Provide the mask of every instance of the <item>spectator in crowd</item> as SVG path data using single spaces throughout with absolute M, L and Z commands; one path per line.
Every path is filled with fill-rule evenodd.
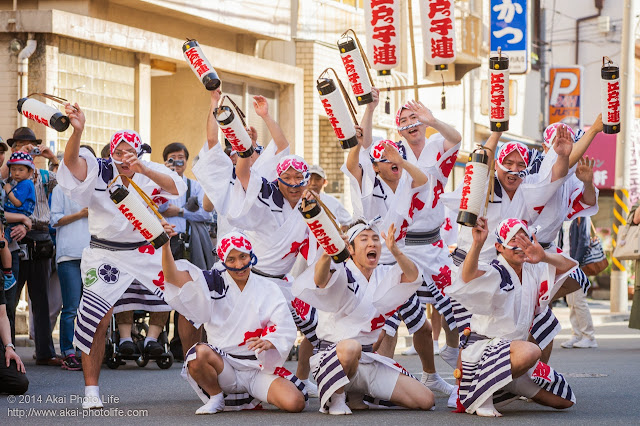
M 32 178 L 36 192 L 36 200 L 33 214 L 30 218 L 32 222 L 32 229 L 27 232 L 27 226 L 16 226 L 12 238 L 25 244 L 27 257 L 20 259 L 19 250 L 12 251 L 13 273 L 18 277 L 14 295 L 16 305 L 23 286 L 28 282 L 28 289 L 34 320 L 35 331 L 36 363 L 40 365 L 62 366 L 62 360 L 56 356 L 51 334 L 52 330 L 49 315 L 49 301 L 51 265 L 51 259 L 54 253 L 53 242 L 49 233 L 50 211 L 48 197 L 57 182 L 55 173 L 36 168 Z M 34 158 L 40 156 L 46 158 L 55 165 L 59 162 L 50 149 L 41 144 L 41 140 L 37 139 L 33 131 L 25 126 L 16 130 L 11 138 L 7 142 L 14 153 L 20 151 L 32 154 Z M 5 163 L 0 170 L 3 179 L 8 179 L 9 172 Z M 15 316 L 15 306 L 12 315 Z
M 80 266 L 83 249 L 89 245 L 90 235 L 88 228 L 88 208 L 82 208 L 75 202 L 65 195 L 61 188 L 57 187 L 53 189 L 51 203 L 51 226 L 56 229 L 56 261 L 62 296 L 62 312 L 60 318 L 60 350 L 63 357 L 63 368 L 72 371 L 81 370 L 81 365 L 76 356 L 76 351 L 73 345 L 74 326 L 76 315 L 82 292 L 83 281 Z M 91 147 L 84 145 L 83 147 L 94 153 Z
M 106 159 L 110 158 L 110 146 L 111 145 L 107 144 L 102 148 L 101 153 L 101 158 Z
M 353 221 L 351 215 L 336 197 L 327 194 L 324 190 L 328 183 L 324 169 L 318 165 L 312 165 L 309 167 L 310 177 L 308 187 L 309 189 L 319 195 L 320 199 L 329 209 L 335 216 L 337 222 L 341 227 L 343 232 L 346 232 L 349 224 Z

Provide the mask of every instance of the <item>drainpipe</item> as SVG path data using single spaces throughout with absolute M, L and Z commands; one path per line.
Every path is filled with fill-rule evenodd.
M 18 56 L 18 76 L 19 98 L 23 98 L 28 96 L 28 61 L 30 57 L 36 50 L 37 42 L 34 38 L 34 33 L 29 33 L 26 45 L 20 52 Z M 27 126 L 27 118 L 20 114 L 18 114 L 18 127 L 22 127 Z
M 600 17 L 601 15 L 604 4 L 604 0 L 595 0 L 595 6 L 598 10 L 597 14 L 577 19 L 576 22 L 575 37 L 576 41 L 575 48 L 575 64 L 579 66 L 579 49 L 580 41 L 579 36 L 580 28 L 580 24 L 585 21 Z

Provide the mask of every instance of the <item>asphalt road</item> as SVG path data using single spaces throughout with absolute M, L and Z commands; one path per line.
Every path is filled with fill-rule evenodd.
M 36 366 L 32 358 L 33 348 L 19 347 L 18 351 L 26 364 L 30 385 L 28 395 L 14 399 L 5 395 L 0 396 L 0 424 L 37 424 L 59 422 L 66 424 L 106 424 L 123 420 L 129 424 L 175 425 L 180 424 L 251 424 L 288 425 L 332 423 L 336 424 L 399 425 L 431 423 L 441 425 L 484 424 L 536 424 L 561 422 L 565 424 L 639 424 L 640 418 L 640 331 L 627 329 L 626 323 L 611 323 L 596 327 L 599 349 L 562 349 L 559 344 L 567 338 L 569 332 L 564 330 L 556 341 L 550 365 L 566 375 L 577 397 L 577 405 L 568 410 L 560 411 L 521 401 L 517 401 L 502 409 L 503 419 L 486 419 L 466 414 L 454 414 L 447 408 L 445 396 L 437 396 L 435 412 L 423 412 L 400 410 L 380 410 L 356 413 L 350 416 L 328 416 L 318 412 L 318 398 L 311 399 L 308 408 L 301 414 L 282 413 L 267 405 L 265 411 L 223 413 L 212 416 L 197 416 L 193 413 L 202 404 L 186 381 L 180 377 L 181 364 L 176 363 L 170 370 L 161 370 L 153 363 L 141 369 L 132 361 L 116 370 L 103 367 L 101 378 L 101 394 L 112 403 L 106 403 L 104 411 L 91 412 L 92 417 L 82 418 L 89 413 L 81 411 L 76 395 L 83 396 L 82 372 L 71 372 L 53 367 Z M 419 374 L 421 369 L 417 356 L 397 356 L 398 361 L 413 373 Z M 441 359 L 436 358 L 437 366 L 444 378 L 453 383 L 452 371 Z M 295 371 L 295 363 L 288 363 L 287 368 Z

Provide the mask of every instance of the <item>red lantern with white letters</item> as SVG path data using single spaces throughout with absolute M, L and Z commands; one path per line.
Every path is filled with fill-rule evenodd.
M 70 121 L 68 117 L 64 115 L 57 109 L 44 103 L 29 97 L 18 99 L 17 107 L 17 111 L 29 119 L 54 129 L 59 132 L 63 132 L 70 126 Z
M 231 145 L 232 149 L 237 152 L 238 156 L 242 158 L 250 157 L 254 151 L 253 145 L 250 137 L 246 129 L 246 124 L 244 120 L 245 115 L 240 109 L 228 96 L 224 96 L 219 107 L 214 110 L 214 115 L 222 132 Z M 232 107 L 224 105 L 225 99 L 232 103 Z
M 220 86 L 221 82 L 215 70 L 205 56 L 197 41 L 189 38 L 183 45 L 182 49 L 185 58 L 189 64 L 192 70 L 195 74 L 202 82 L 207 90 L 211 91 L 215 90 Z
M 487 183 L 490 174 L 489 165 L 491 158 L 485 149 L 480 148 L 473 151 L 469 156 L 465 169 L 459 213 L 457 217 L 457 223 L 465 226 L 472 227 L 476 225 L 477 218 L 481 216 L 482 203 L 487 195 L 486 191 Z
M 425 61 L 429 64 L 434 65 L 436 71 L 443 71 L 448 69 L 448 64 L 453 63 L 456 58 L 456 40 L 455 29 L 454 0 L 422 0 L 420 3 L 421 23 Z
M 613 62 L 607 57 L 603 57 L 603 66 L 601 70 L 601 109 L 604 133 L 611 134 L 615 134 L 620 132 L 620 90 L 619 67 L 613 65 Z
M 352 30 L 348 30 L 337 43 L 345 70 L 353 92 L 359 105 L 367 104 L 373 101 L 372 92 L 373 83 L 369 71 L 369 64 L 356 35 Z M 354 36 L 349 35 L 350 31 Z
M 299 210 L 302 214 L 305 221 L 309 227 L 310 231 L 327 254 L 331 257 L 334 262 L 344 262 L 350 257 L 348 249 L 346 244 L 342 237 L 333 215 L 322 202 L 317 199 L 313 200 L 307 200 L 303 198 L 302 203 Z
M 342 149 L 350 149 L 358 144 L 355 125 L 358 125 L 355 114 L 355 108 L 348 96 L 344 87 L 333 69 L 328 68 L 317 78 L 317 89 L 320 96 L 320 99 Z M 329 70 L 333 71 L 338 85 L 337 87 L 333 79 L 326 77 L 321 77 Z
M 391 69 L 397 66 L 400 53 L 400 47 L 398 38 L 400 21 L 400 0 L 364 0 L 364 8 L 367 49 L 367 55 L 371 60 L 371 67 L 378 71 L 378 75 L 391 75 Z
M 497 56 L 491 56 L 489 60 L 489 102 L 490 110 L 489 114 L 491 131 L 501 132 L 509 130 L 509 58 L 505 56 L 499 51 Z

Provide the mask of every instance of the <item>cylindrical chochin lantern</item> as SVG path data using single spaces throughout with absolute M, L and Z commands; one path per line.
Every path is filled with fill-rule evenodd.
M 489 60 L 489 87 L 490 125 L 491 131 L 500 132 L 507 131 L 509 127 L 509 58 L 498 52 L 497 56 L 491 56 Z
M 334 262 L 344 262 L 350 257 L 348 249 L 338 230 L 326 211 L 320 206 L 318 202 L 314 200 L 310 201 L 305 200 L 299 209 L 303 216 L 305 221 L 309 227 L 311 232 L 325 252 L 331 257 Z M 303 210 L 310 205 L 312 205 L 310 210 Z
M 367 55 L 371 62 L 371 67 L 378 71 L 378 75 L 383 76 L 391 74 L 391 70 L 399 65 L 400 49 L 399 40 L 401 15 L 400 14 L 401 0 L 364 0 L 364 10 L 366 37 Z
M 436 71 L 443 71 L 448 69 L 448 64 L 453 63 L 456 58 L 456 44 L 454 7 L 455 1 L 427 0 L 420 1 L 421 26 L 423 38 L 424 55 L 425 61 L 429 64 L 434 65 Z
M 57 109 L 35 99 L 29 98 L 23 98 L 18 100 L 17 109 L 19 113 L 32 120 L 54 129 L 59 132 L 65 131 L 70 126 L 70 121 L 68 117 L 64 115 Z
M 343 64 L 352 89 L 357 101 L 358 105 L 362 105 L 367 104 L 373 101 L 372 93 L 372 83 L 369 77 L 368 70 L 358 44 L 355 39 L 351 37 L 341 39 L 338 43 L 338 46 Z
M 610 61 L 605 65 L 603 60 L 603 66 L 601 70 L 601 109 L 604 133 L 613 134 L 620 132 L 620 89 L 619 68 Z
M 222 132 L 231 145 L 233 150 L 236 151 L 239 157 L 244 158 L 250 157 L 253 154 L 254 150 L 251 139 L 240 118 L 229 106 L 222 106 L 215 109 L 214 114 Z
M 141 234 L 155 249 L 161 247 L 170 239 L 159 220 L 147 209 L 147 205 L 126 188 L 121 185 L 115 185 L 110 191 L 110 197 L 118 209 Z
M 183 45 L 182 49 L 185 58 L 196 75 L 202 82 L 207 90 L 211 91 L 215 90 L 220 86 L 221 82 L 215 70 L 205 56 L 196 40 L 187 40 Z
M 486 191 L 489 174 L 489 165 L 490 157 L 485 149 L 477 149 L 470 154 L 465 169 L 460 207 L 457 219 L 457 223 L 466 226 L 471 227 L 475 226 L 478 217 L 480 216 L 482 207 L 487 195 Z
M 328 78 L 322 78 L 317 81 L 317 89 L 319 93 L 321 102 L 332 126 L 335 134 L 339 141 L 342 149 L 350 149 L 358 144 L 356 136 L 355 124 L 345 100 L 332 79 Z

